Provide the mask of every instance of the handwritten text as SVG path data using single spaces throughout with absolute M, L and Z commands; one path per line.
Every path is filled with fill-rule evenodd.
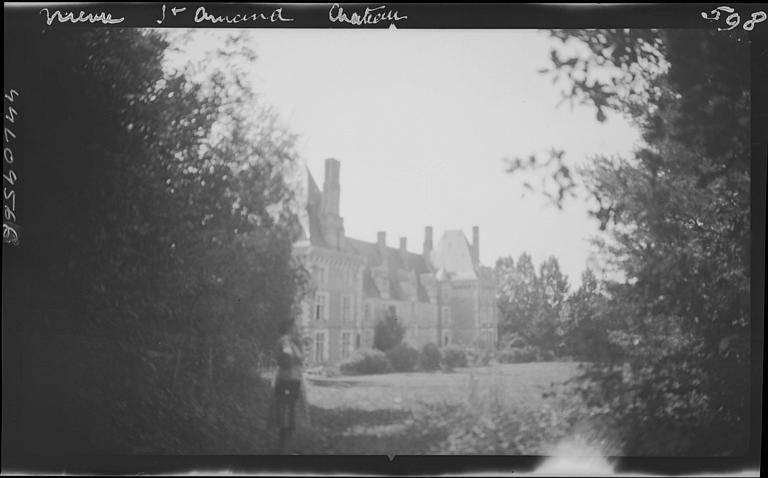
M 392 22 L 409 18 L 404 15 L 400 16 L 398 11 L 387 10 L 384 5 L 372 8 L 366 8 L 362 15 L 353 11 L 349 16 L 340 5 L 335 3 L 331 7 L 329 11 L 329 21 L 334 22 L 350 23 L 354 25 L 371 24 L 377 24 L 383 22 Z
M 48 8 L 42 8 L 40 13 L 45 12 L 47 25 L 52 25 L 54 21 L 58 21 L 60 23 L 65 23 L 69 22 L 74 23 L 96 23 L 100 22 L 103 24 L 118 24 L 124 21 L 123 17 L 113 19 L 110 13 L 101 12 L 97 13 L 86 13 L 81 10 L 77 16 L 72 12 L 66 12 L 64 13 L 60 10 L 54 10 L 52 14 Z
M 281 22 L 290 22 L 295 20 L 283 17 L 282 8 L 277 8 L 269 15 L 262 13 L 253 13 L 229 15 L 213 15 L 207 12 L 203 5 L 196 10 L 194 18 L 195 23 L 208 22 L 215 24 L 218 23 L 242 23 L 258 21 Z
M 3 241 L 10 244 L 18 245 L 19 239 L 16 211 L 16 197 L 14 187 L 18 178 L 15 172 L 12 168 L 14 161 L 13 149 L 11 147 L 11 140 L 17 137 L 10 126 L 14 125 L 17 120 L 18 112 L 13 105 L 19 94 L 16 90 L 12 89 L 3 96 L 8 103 L 4 117 L 6 124 L 4 125 L 3 170 Z

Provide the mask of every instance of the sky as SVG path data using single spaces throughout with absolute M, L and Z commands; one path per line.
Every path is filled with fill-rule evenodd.
M 347 236 L 374 242 L 378 231 L 386 231 L 388 245 L 398 247 L 400 237 L 406 237 L 409 251 L 421 252 L 425 225 L 434 227 L 436 242 L 447 229 L 462 229 L 471 241 L 473 225 L 480 227 L 480 260 L 491 267 L 499 257 L 530 252 L 536 265 L 552 254 L 557 257 L 563 270 L 575 286 L 594 249 L 588 239 L 598 232 L 595 220 L 588 217 L 586 202 L 574 199 L 559 211 L 540 194 L 523 195 L 522 179 L 505 172 L 504 158 L 546 153 L 552 148 L 563 149 L 570 164 L 585 163 L 594 155 L 628 154 L 640 136 L 624 118 L 612 114 L 606 123 L 598 123 L 591 107 L 559 105 L 561 87 L 536 70 L 549 66 L 549 50 L 557 41 L 536 30 L 456 30 L 254 29 L 250 33 L 257 56 L 250 73 L 253 89 L 278 113 L 283 123 L 298 135 L 297 150 L 321 188 L 326 157 L 340 160 L 340 208 Z

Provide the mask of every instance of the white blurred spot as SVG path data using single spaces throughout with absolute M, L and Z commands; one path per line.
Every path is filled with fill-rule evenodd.
M 568 439 L 557 444 L 549 454 L 550 456 L 535 470 L 534 474 L 575 476 L 579 475 L 594 476 L 602 476 L 613 475 L 615 472 L 614 468 L 606 459 L 603 452 L 597 448 L 577 439 Z

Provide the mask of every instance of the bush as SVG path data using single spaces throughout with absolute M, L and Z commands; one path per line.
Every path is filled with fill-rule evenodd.
M 405 334 L 405 329 L 397 316 L 389 312 L 385 318 L 378 321 L 375 326 L 374 333 L 374 348 L 386 352 L 401 344 Z
M 422 347 L 419 358 L 419 368 L 426 371 L 433 371 L 439 369 L 440 367 L 442 356 L 439 347 L 433 343 L 428 343 Z
M 393 370 L 397 372 L 410 372 L 414 370 L 419 361 L 419 352 L 414 348 L 405 344 L 400 344 L 386 352 L 386 356 Z
M 463 349 L 459 348 L 451 347 L 447 347 L 443 352 L 442 362 L 443 366 L 446 370 L 451 370 L 458 367 L 467 367 L 467 357 L 466 353 Z
M 556 358 L 556 354 L 551 350 L 542 350 L 541 353 L 541 361 L 554 361 Z
M 477 366 L 485 366 L 489 365 L 492 360 L 496 357 L 496 349 L 483 349 L 479 354 L 477 361 Z
M 495 349 L 482 349 L 468 348 L 464 350 L 466 355 L 468 365 L 475 367 L 487 366 L 494 357 L 495 355 Z
M 386 373 L 391 371 L 391 365 L 385 353 L 378 350 L 368 349 L 358 351 L 351 357 L 343 362 L 339 366 L 339 371 L 345 375 L 355 375 L 378 374 Z
M 510 333 L 504 335 L 501 340 L 502 347 L 507 349 L 514 348 L 522 348 L 528 345 L 525 339 L 522 338 L 519 334 L 515 333 Z
M 511 348 L 499 351 L 497 357 L 498 363 L 518 363 L 533 362 L 537 360 L 537 348 L 530 346 L 526 346 L 521 348 Z

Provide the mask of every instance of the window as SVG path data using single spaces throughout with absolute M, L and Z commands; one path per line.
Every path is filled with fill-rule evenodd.
M 342 296 L 341 311 L 341 319 L 344 323 L 351 319 L 352 307 L 352 297 L 348 295 Z
M 315 305 L 314 316 L 315 320 L 325 320 L 327 317 L 327 306 L 328 298 L 327 293 L 321 292 L 317 292 L 315 299 Z
M 355 349 L 359 349 L 361 346 L 361 336 L 359 332 L 358 334 L 357 332 L 356 337 Z
M 443 339 L 444 341 L 443 345 L 446 346 L 448 346 L 450 342 L 450 339 L 448 334 L 445 334 Z
M 325 332 L 315 332 L 314 355 L 314 360 L 317 362 L 321 362 L 325 361 L 326 355 L 326 336 Z
M 342 332 L 341 339 L 341 356 L 343 360 L 349 357 L 351 350 L 351 336 L 352 336 L 351 332 Z
M 442 309 L 442 314 L 443 324 L 449 324 L 451 320 L 451 310 L 450 306 L 443 306 Z
M 325 283 L 327 280 L 327 267 L 325 266 L 315 266 L 315 278 L 318 283 Z
M 371 305 L 370 303 L 366 303 L 364 306 L 364 318 L 367 322 L 368 321 L 371 319 Z

